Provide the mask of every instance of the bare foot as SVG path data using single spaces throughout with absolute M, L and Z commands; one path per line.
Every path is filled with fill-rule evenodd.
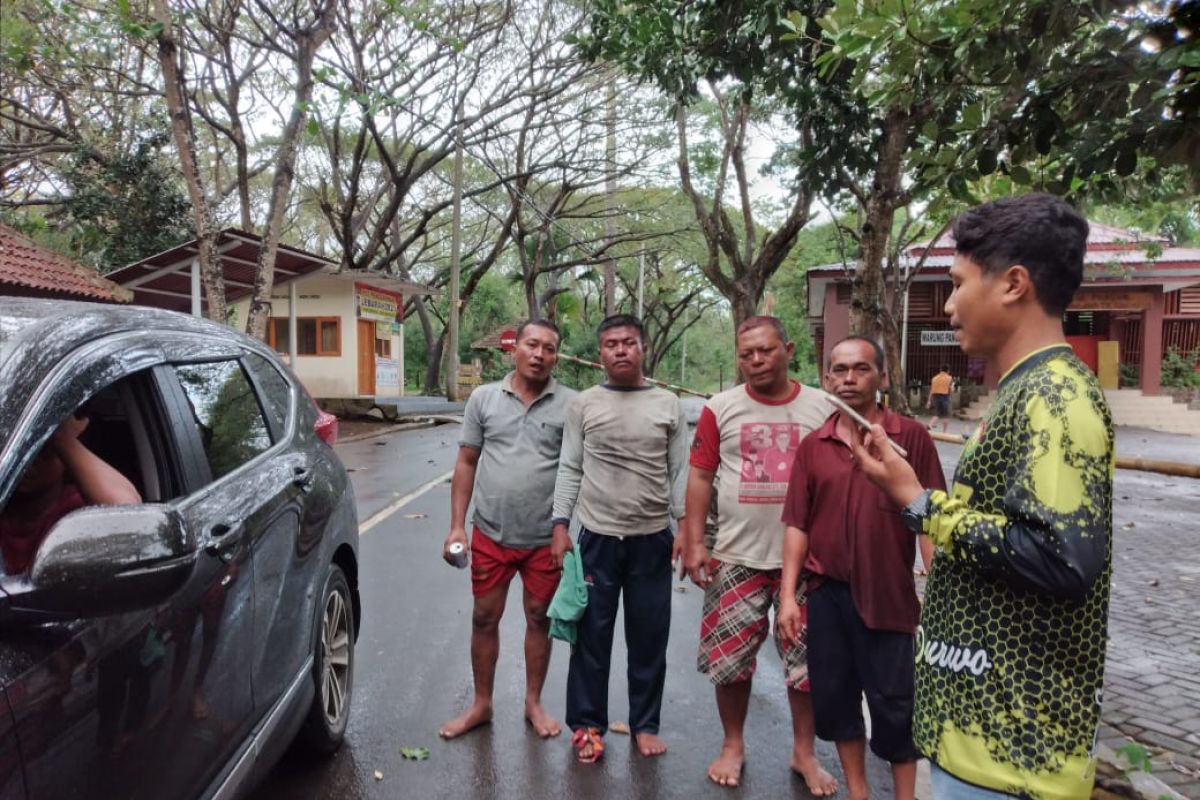
M 667 751 L 667 745 L 660 737 L 652 733 L 645 732 L 635 734 L 635 738 L 638 750 L 642 756 L 648 757 L 662 755 Z
M 473 704 L 468 710 L 447 722 L 439 729 L 438 735 L 445 739 L 453 739 L 491 721 L 492 717 L 492 708 L 490 704 Z
M 741 774 L 744 766 L 744 747 L 740 745 L 730 745 L 726 744 L 717 758 L 709 765 L 708 772 L 709 779 L 721 786 L 735 787 L 739 786 Z
M 525 718 L 529 723 L 542 738 L 548 738 L 558 736 L 561 732 L 560 724 L 546 712 L 540 703 L 527 700 L 525 708 Z
M 838 786 L 836 779 L 821 766 L 814 754 L 804 757 L 794 755 L 791 769 L 803 777 L 810 793 L 815 796 L 820 797 L 831 796 L 837 792 Z

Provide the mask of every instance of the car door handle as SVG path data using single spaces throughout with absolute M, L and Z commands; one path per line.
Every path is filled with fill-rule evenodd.
M 231 546 L 236 538 L 235 534 L 242 529 L 241 523 L 216 523 L 206 529 L 206 542 L 205 549 L 208 554 L 218 557 L 223 561 L 229 562 L 233 557 Z
M 315 470 L 311 467 L 295 467 L 293 473 L 293 484 L 306 492 L 312 489 L 315 478 Z

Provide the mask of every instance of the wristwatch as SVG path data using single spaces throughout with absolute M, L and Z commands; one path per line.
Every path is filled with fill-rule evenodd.
M 922 533 L 924 519 L 929 515 L 932 490 L 925 489 L 900 511 L 901 518 L 905 525 L 915 534 Z

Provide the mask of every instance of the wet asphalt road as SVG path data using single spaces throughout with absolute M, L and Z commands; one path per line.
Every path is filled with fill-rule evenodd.
M 493 724 L 448 743 L 435 734 L 441 723 L 464 708 L 472 696 L 468 648 L 471 600 L 467 573 L 447 566 L 439 557 L 448 526 L 449 483 L 436 485 L 375 525 L 361 538 L 361 587 L 365 618 L 357 646 L 352 711 L 345 745 L 331 760 L 317 761 L 286 757 L 252 796 L 256 800 L 299 800 L 309 798 L 526 798 L 534 800 L 573 798 L 757 798 L 812 797 L 788 768 L 791 744 L 790 722 L 779 661 L 770 643 L 761 651 L 747 727 L 748 761 L 741 788 L 731 790 L 708 783 L 705 769 L 719 749 L 721 736 L 710 684 L 694 668 L 702 594 L 691 585 L 673 594 L 671 634 L 661 732 L 671 751 L 660 759 L 638 757 L 627 737 L 609 733 L 605 757 L 598 765 L 576 765 L 566 735 L 542 741 L 523 720 L 524 675 L 519 580 L 514 581 L 502 627 Z M 338 445 L 355 486 L 362 521 L 452 468 L 458 432 L 456 424 Z M 562 720 L 568 655 L 567 645 L 556 643 L 544 697 L 548 710 Z M 610 718 L 623 721 L 627 710 L 622 633 L 615 637 L 610 699 Z M 884 763 L 868 757 L 873 797 L 891 797 L 890 772 Z M 834 747 L 818 742 L 818 753 L 829 770 L 840 777 Z M 428 747 L 429 760 L 408 762 L 400 754 L 401 747 Z

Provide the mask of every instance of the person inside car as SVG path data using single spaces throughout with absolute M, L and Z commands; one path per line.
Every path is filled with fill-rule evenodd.
M 0 515 L 0 549 L 7 574 L 18 574 L 28 570 L 40 544 L 57 521 L 72 511 L 90 505 L 126 505 L 142 503 L 140 493 L 125 476 L 86 447 L 78 438 L 90 423 L 88 417 L 72 414 L 65 419 L 31 463 Z

